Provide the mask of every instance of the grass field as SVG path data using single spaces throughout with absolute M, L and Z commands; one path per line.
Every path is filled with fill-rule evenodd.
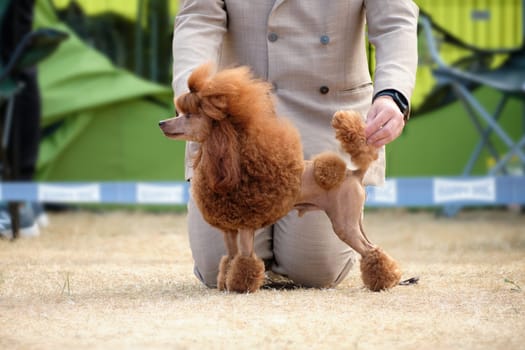
M 397 210 L 376 210 L 365 213 L 365 225 L 369 237 L 398 260 L 404 271 L 404 278 L 420 276 L 418 285 L 400 286 L 388 292 L 373 293 L 363 288 L 357 269 L 336 289 L 263 290 L 253 294 L 230 294 L 204 288 L 193 276 L 191 256 L 186 235 L 186 223 L 183 214 L 155 214 L 138 211 L 113 211 L 102 213 L 79 211 L 52 214 L 50 226 L 37 239 L 22 239 L 15 242 L 0 240 L 0 349 L 166 349 L 507 349 L 525 349 L 525 215 L 504 211 L 480 211 L 462 212 L 456 219 L 436 218 L 432 213 Z

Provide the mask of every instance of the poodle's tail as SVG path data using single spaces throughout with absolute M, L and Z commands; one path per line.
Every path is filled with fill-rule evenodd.
M 339 141 L 344 151 L 348 153 L 351 157 L 352 163 L 358 168 L 355 172 L 363 177 L 371 162 L 372 162 L 378 158 L 378 150 L 376 147 L 366 144 L 365 125 L 359 113 L 354 111 L 339 111 L 334 114 L 332 121 L 332 126 L 336 132 L 336 137 Z

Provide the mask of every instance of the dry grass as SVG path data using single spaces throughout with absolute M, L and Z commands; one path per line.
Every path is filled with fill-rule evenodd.
M 70 212 L 51 215 L 51 224 L 39 239 L 0 242 L 0 349 L 125 348 L 221 349 L 225 348 L 312 349 L 524 349 L 525 338 L 525 216 L 503 211 L 462 213 L 455 219 L 437 219 L 431 214 L 390 210 L 367 213 L 365 222 L 370 238 L 382 246 L 402 264 L 404 277 L 421 276 L 419 285 L 397 287 L 388 292 L 372 293 L 363 288 L 356 268 L 344 283 L 332 290 L 265 290 L 249 295 L 228 294 L 204 288 L 192 275 L 192 263 L 187 241 L 185 218 L 179 215 L 115 212 L 100 214 L 85 212 Z

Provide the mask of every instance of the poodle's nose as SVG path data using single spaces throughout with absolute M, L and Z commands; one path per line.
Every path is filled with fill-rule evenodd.
M 163 124 L 165 124 L 165 122 L 163 119 L 161 122 L 160 120 L 158 124 L 160 128 L 161 126 L 162 128 Z

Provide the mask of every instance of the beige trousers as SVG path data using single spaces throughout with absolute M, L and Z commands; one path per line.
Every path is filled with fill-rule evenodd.
M 264 260 L 267 268 L 290 279 L 295 283 L 304 287 L 327 288 L 335 286 L 341 282 L 347 275 L 357 258 L 357 253 L 340 240 L 333 231 L 330 221 L 324 212 L 320 211 L 309 212 L 299 218 L 295 210 L 273 225 L 264 228 L 257 231 L 255 237 L 255 251 L 258 257 Z M 194 272 L 198 279 L 202 281 L 208 287 L 216 287 L 219 261 L 226 252 L 222 233 L 205 222 L 191 195 L 188 204 L 188 221 L 189 241 L 194 261 Z

